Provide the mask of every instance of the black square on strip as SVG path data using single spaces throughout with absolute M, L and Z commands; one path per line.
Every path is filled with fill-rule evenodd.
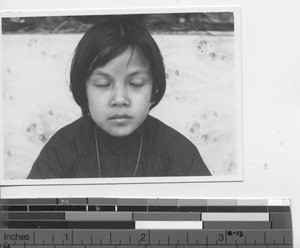
M 291 211 L 290 206 L 283 206 L 283 212 L 288 213 L 292 212 Z
M 4 209 L 6 208 L 6 210 L 3 211 L 27 211 L 27 206 L 17 205 L 14 206 L 4 206 L 3 205 Z
M 121 211 L 136 212 L 146 212 L 147 210 L 147 206 L 132 206 L 128 205 L 130 206 L 117 206 L 117 211 Z
M 27 205 L 27 199 L 23 198 L 25 199 L 14 199 L 8 198 L 10 199 L 0 199 L 0 205 Z
M 264 212 L 262 213 L 268 212 L 267 206 L 237 206 L 237 212 L 255 212 L 259 213 Z
M 8 228 L 19 229 L 64 229 L 68 226 L 66 226 L 66 221 L 49 221 L 45 220 L 39 221 L 34 220 L 26 221 L 22 221 L 16 220 L 18 221 L 8 221 Z
M 67 224 L 67 229 L 135 229 L 135 222 L 133 221 L 68 221 Z
M 29 211 L 56 211 L 56 205 L 30 205 L 29 207 Z
M 268 212 L 290 212 L 290 207 L 288 206 L 268 206 Z
M 208 206 L 208 212 L 237 212 L 237 207 L 235 206 Z
M 31 199 L 27 199 L 27 204 L 30 205 L 56 205 L 57 203 L 57 198 L 29 198 Z
M 177 206 L 148 206 L 148 212 L 176 212 L 178 211 Z
M 106 211 L 115 211 L 115 206 L 113 205 L 89 205 L 88 207 L 88 211 L 98 211 L 96 212 L 101 211 L 99 212 Z
M 199 213 L 203 212 L 207 212 L 207 206 L 179 206 L 178 208 L 178 212 L 201 212 Z
M 56 211 L 86 211 L 86 206 L 84 205 L 57 205 L 56 207 Z
M 9 206 L 7 205 L 0 205 L 0 211 L 9 211 Z
M 9 215 L 9 220 L 20 220 L 24 221 L 29 220 L 64 220 L 65 218 L 65 213 L 61 212 L 62 213 L 58 212 L 10 212 Z

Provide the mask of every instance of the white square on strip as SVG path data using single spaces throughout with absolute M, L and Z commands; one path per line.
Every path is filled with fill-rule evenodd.
M 135 229 L 180 229 L 203 229 L 203 226 L 201 221 L 136 221 L 135 224 Z

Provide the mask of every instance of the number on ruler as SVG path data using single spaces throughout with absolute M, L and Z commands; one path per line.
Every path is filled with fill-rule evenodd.
M 146 240 L 146 234 L 143 233 L 139 236 L 141 236 L 140 241 L 145 242 Z
M 219 239 L 217 240 L 221 241 L 224 241 L 224 234 L 219 234 Z

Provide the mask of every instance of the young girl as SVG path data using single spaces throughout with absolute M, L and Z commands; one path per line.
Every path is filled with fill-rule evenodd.
M 147 30 L 135 20 L 128 17 L 121 16 L 110 18 L 94 26 L 86 33 L 77 46 L 72 63 L 70 79 L 71 89 L 74 99 L 81 108 L 83 117 L 64 127 L 55 134 L 44 147 L 35 162 L 28 177 L 30 179 L 62 178 L 121 177 L 191 176 L 204 176 L 210 174 L 197 149 L 190 141 L 178 132 L 155 118 L 149 115 L 149 111 L 159 103 L 165 93 L 166 81 L 163 60 L 158 46 Z

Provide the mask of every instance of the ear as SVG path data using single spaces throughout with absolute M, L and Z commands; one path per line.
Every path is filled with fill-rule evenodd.
M 154 101 L 150 101 L 149 108 L 150 109 L 152 109 L 153 105 L 154 107 L 155 102 Z

